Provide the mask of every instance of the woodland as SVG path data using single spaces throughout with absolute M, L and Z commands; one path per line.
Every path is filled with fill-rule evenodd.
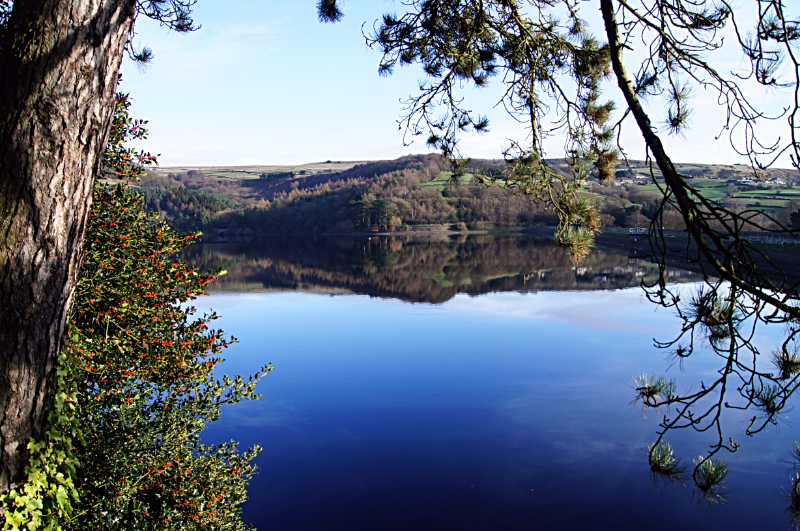
M 432 225 L 444 225 L 455 230 L 482 230 L 494 228 L 558 224 L 558 216 L 547 204 L 535 201 L 509 187 L 479 182 L 507 167 L 503 161 L 471 160 L 466 175 L 457 182 L 452 182 L 449 162 L 438 154 L 405 156 L 396 160 L 367 162 L 342 171 L 302 174 L 291 172 L 273 173 L 270 179 L 230 178 L 231 173 L 212 168 L 181 172 L 166 168 L 150 169 L 131 190 L 142 194 L 146 208 L 181 230 L 200 230 L 211 236 L 221 233 L 231 236 L 261 234 L 334 233 L 425 230 Z M 779 175 L 782 184 L 778 186 L 743 185 L 736 182 L 749 174 L 738 166 L 686 165 L 680 169 L 690 178 L 694 177 L 721 190 L 723 204 L 737 211 L 760 206 L 758 197 L 782 199 L 766 210 L 777 220 L 791 227 L 791 214 L 800 210 L 800 194 L 796 195 L 794 186 L 800 183 L 800 177 L 792 170 L 765 171 L 765 180 Z M 629 180 L 628 175 L 642 175 L 637 183 L 601 183 L 594 177 L 583 194 L 597 205 L 603 227 L 648 227 L 659 210 L 661 195 L 651 179 L 644 176 L 645 164 L 632 161 L 630 165 L 621 164 L 614 170 L 620 180 Z M 677 210 L 667 205 L 662 214 L 665 229 L 682 229 L 686 226 Z M 552 166 L 567 174 L 568 168 L 565 162 L 551 161 Z

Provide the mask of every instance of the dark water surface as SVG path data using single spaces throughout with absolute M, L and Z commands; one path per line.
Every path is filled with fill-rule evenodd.
M 693 498 L 693 486 L 654 486 L 644 448 L 653 441 L 663 413 L 633 411 L 633 376 L 645 371 L 677 378 L 680 389 L 696 388 L 720 369 L 718 358 L 700 353 L 686 362 L 685 373 L 666 367 L 664 352 L 653 347 L 653 339 L 672 339 L 681 325 L 671 311 L 658 308 L 644 298 L 639 282 L 654 278 L 654 267 L 638 258 L 598 251 L 577 268 L 549 241 L 526 238 L 478 236 L 458 239 L 313 238 L 196 246 L 188 258 L 198 265 L 228 269 L 209 297 L 198 300 L 197 308 L 221 313 L 220 327 L 241 341 L 228 350 L 223 372 L 249 374 L 268 361 L 276 367 L 258 387 L 264 400 L 232 406 L 204 434 L 205 441 L 239 440 L 245 448 L 259 443 L 264 449 L 256 461 L 261 470 L 252 483 L 243 518 L 263 530 L 345 530 L 728 529 L 787 529 L 787 460 L 793 441 L 800 439 L 792 410 L 778 427 L 750 438 L 744 435 L 749 413 L 730 412 L 723 427 L 742 447 L 736 454 L 723 455 L 731 470 L 726 487 L 729 503 L 712 507 Z M 685 462 L 705 453 L 713 437 L 684 430 L 669 439 Z M 760 345 L 767 353 L 781 337 L 781 328 L 761 329 Z M 700 279 L 695 273 L 675 270 L 669 276 L 690 291 Z

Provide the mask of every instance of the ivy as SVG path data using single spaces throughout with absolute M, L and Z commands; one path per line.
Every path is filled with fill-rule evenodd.
M 28 445 L 31 458 L 26 470 L 26 480 L 20 490 L 13 490 L 1 500 L 6 509 L 4 531 L 27 529 L 61 530 L 59 523 L 72 516 L 73 510 L 72 502 L 78 502 L 78 492 L 74 484 L 78 462 L 74 455 L 73 440 L 83 443 L 76 412 L 77 392 L 70 384 L 72 380 L 66 376 L 71 367 L 67 360 L 68 355 L 64 352 L 59 355 L 55 393 L 48 416 L 50 428 L 42 441 L 31 440 Z

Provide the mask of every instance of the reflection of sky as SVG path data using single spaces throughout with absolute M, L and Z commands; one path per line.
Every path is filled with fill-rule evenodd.
M 618 332 L 637 330 L 658 333 L 665 322 L 660 316 L 647 316 L 648 313 L 655 313 L 656 306 L 642 304 L 643 292 L 638 288 L 616 291 L 588 291 L 578 296 L 565 296 L 563 292 L 541 292 L 530 295 L 534 299 L 524 298 L 519 294 L 506 292 L 490 297 L 479 297 L 473 298 L 459 297 L 452 301 L 452 309 L 461 312 L 491 314 L 500 317 L 504 316 L 525 320 L 549 321 L 555 326 L 577 327 L 582 329 L 599 330 Z M 662 314 L 667 310 L 660 309 Z
M 477 297 L 459 296 L 440 306 L 354 296 L 325 296 L 294 293 L 246 295 L 215 295 L 198 301 L 222 313 L 221 327 L 241 340 L 228 351 L 225 372 L 247 374 L 268 361 L 277 367 L 259 387 L 263 400 L 227 408 L 221 421 L 206 430 L 206 441 L 234 439 L 263 446 L 244 519 L 265 529 L 551 529 L 556 528 L 665 529 L 677 526 L 747 529 L 783 527 L 785 467 L 778 459 L 785 457 L 799 430 L 789 423 L 753 439 L 745 438 L 743 417 L 732 417 L 725 428 L 743 448 L 729 459 L 733 503 L 713 511 L 691 503 L 691 490 L 680 487 L 653 489 L 642 448 L 653 439 L 659 415 L 650 411 L 646 420 L 631 408 L 631 377 L 643 371 L 663 373 L 664 353 L 652 348 L 652 338 L 669 339 L 679 328 L 671 310 L 655 310 L 638 289 L 610 292 L 543 292 L 536 294 L 501 293 Z M 701 353 L 686 365 L 687 374 L 671 369 L 682 390 L 711 379 L 717 367 L 711 354 Z M 689 460 L 703 452 L 710 440 L 685 433 L 669 437 L 681 456 Z

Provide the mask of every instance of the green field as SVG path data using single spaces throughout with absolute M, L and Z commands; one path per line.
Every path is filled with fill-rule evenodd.
M 748 208 L 761 209 L 772 211 L 787 207 L 792 200 L 800 200 L 800 189 L 794 188 L 779 188 L 775 187 L 762 189 L 746 187 L 741 187 L 739 191 L 735 193 L 731 199 L 741 202 Z M 707 199 L 720 202 L 728 197 L 728 183 L 719 180 L 697 179 L 691 185 L 697 188 Z M 659 193 L 658 187 L 654 184 L 643 185 L 637 187 L 643 191 L 654 193 Z
M 439 176 L 428 182 L 421 185 L 424 188 L 428 187 L 435 188 L 441 191 L 448 185 L 448 182 L 452 175 L 452 172 L 441 172 Z M 461 182 L 463 184 L 478 184 L 473 174 L 467 174 L 462 177 Z
M 214 171 L 210 172 L 203 172 L 210 177 L 214 177 L 245 180 L 248 179 L 258 179 L 260 175 L 260 172 L 238 171 Z
M 185 173 L 192 170 L 200 171 L 208 177 L 214 177 L 222 179 L 241 180 L 259 179 L 262 173 L 288 172 L 292 171 L 300 177 L 299 172 L 304 171 L 309 175 L 324 173 L 338 173 L 349 169 L 366 161 L 333 161 L 294 165 L 265 165 L 243 166 L 216 166 L 194 167 L 159 167 L 152 170 L 159 174 L 176 173 Z
M 753 187 L 743 187 L 731 198 L 741 203 L 747 208 L 764 210 L 773 213 L 788 206 L 792 200 L 800 201 L 800 188 L 769 188 L 761 189 Z M 720 202 L 728 198 L 728 182 L 714 179 L 696 179 L 692 181 L 692 186 L 701 191 L 704 197 L 712 201 Z M 434 180 L 422 184 L 422 188 L 434 188 L 440 191 L 445 189 L 452 174 L 451 172 L 442 172 Z M 645 185 L 637 185 L 636 189 L 646 193 L 660 194 L 659 188 L 655 183 Z M 588 190 L 584 192 L 587 196 L 593 197 L 601 203 L 608 199 L 604 192 L 597 193 L 596 188 L 594 192 Z M 462 184 L 474 184 L 478 182 L 474 175 L 468 174 L 462 178 Z

